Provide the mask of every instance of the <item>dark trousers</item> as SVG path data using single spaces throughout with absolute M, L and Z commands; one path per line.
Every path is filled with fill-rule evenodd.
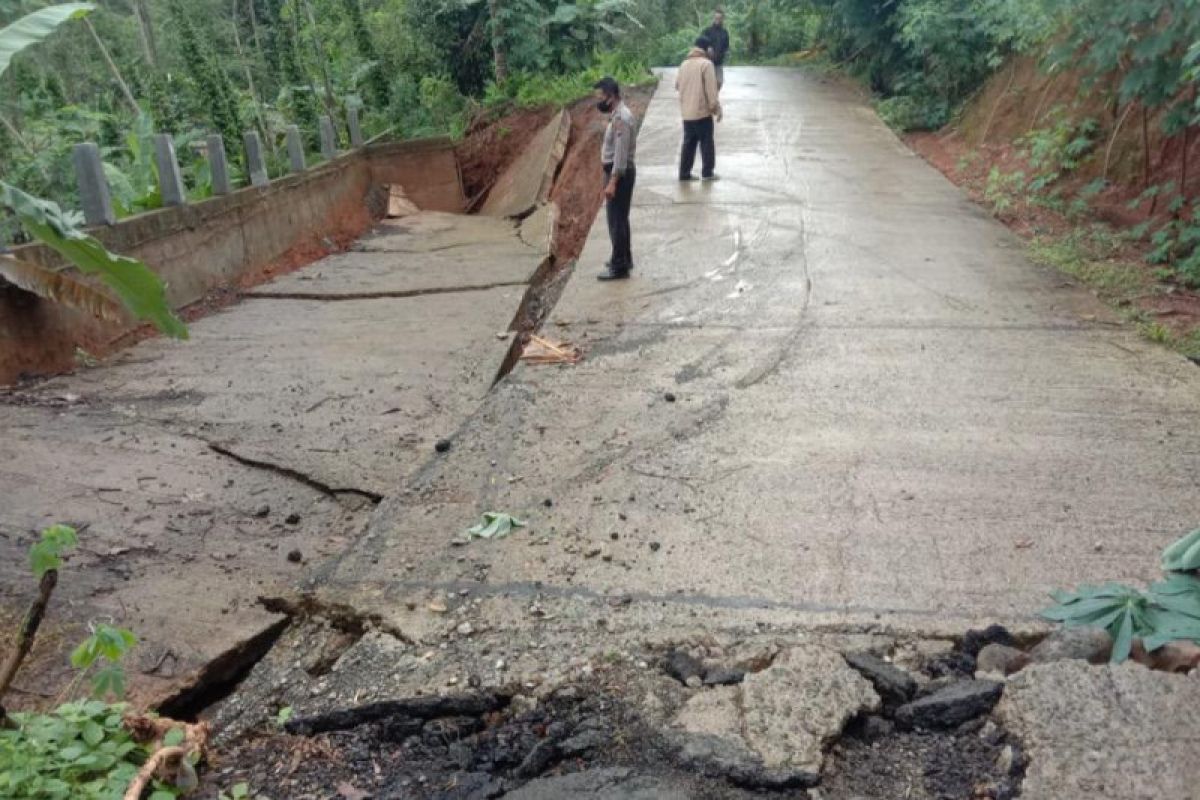
M 715 162 L 714 121 L 712 116 L 697 120 L 685 120 L 683 124 L 684 132 L 679 171 L 680 178 L 685 178 L 690 175 L 693 167 L 697 146 L 699 146 L 701 153 L 703 177 L 710 177 L 714 174 Z
M 614 272 L 629 271 L 634 267 L 631 251 L 631 232 L 629 220 L 632 196 L 636 178 L 636 169 L 630 164 L 623 175 L 618 178 L 615 196 L 611 199 L 606 199 L 606 214 L 612 249 L 610 267 Z M 606 183 L 612 173 L 612 164 L 605 164 L 604 171 Z

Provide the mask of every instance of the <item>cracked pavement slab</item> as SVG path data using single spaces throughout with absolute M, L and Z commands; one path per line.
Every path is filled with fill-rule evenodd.
M 69 558 L 53 602 L 51 622 L 67 626 L 60 636 L 43 636 L 18 684 L 33 701 L 67 671 L 66 656 L 88 620 L 108 619 L 133 629 L 142 640 L 134 683 L 135 699 L 155 700 L 172 694 L 222 654 L 251 657 L 252 650 L 283 616 L 260 607 L 257 598 L 299 578 L 305 563 L 319 562 L 349 546 L 379 498 L 396 490 L 440 438 L 451 434 L 485 394 L 510 343 L 505 332 L 545 251 L 523 243 L 513 222 L 425 213 L 380 224 L 357 251 L 331 256 L 270 284 L 271 291 L 305 287 L 310 299 L 245 300 L 192 324 L 190 342 L 145 341 L 98 367 L 31 385 L 0 397 L 0 497 L 1 608 L 15 621 L 34 590 L 24 554 L 37 529 L 58 521 L 86 526 L 79 550 Z M 377 298 L 324 303 L 319 293 L 379 293 Z
M 1195 756 L 1200 747 L 1194 712 L 1200 700 L 1200 674 L 1188 676 L 1151 671 L 1129 661 L 1119 666 L 1092 666 L 1080 660 L 1030 666 L 1011 679 L 998 709 L 998 718 L 1024 741 L 1031 761 L 1020 797 L 1030 800 L 1054 800 L 1079 797 L 1106 797 L 1139 800 L 1194 797 L 1200 782 L 1200 769 Z

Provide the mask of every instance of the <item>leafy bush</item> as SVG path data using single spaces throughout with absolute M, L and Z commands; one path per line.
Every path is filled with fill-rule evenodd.
M 149 752 L 134 741 L 122 725 L 123 705 L 109 705 L 96 699 L 65 704 L 47 714 L 14 713 L 10 717 L 18 726 L 13 729 L 0 729 L 0 796 L 14 800 L 57 800 L 110 800 L 121 797 Z M 177 793 L 161 786 L 152 796 L 153 800 L 167 800 Z
M 880 3 L 875 0 L 813 0 L 825 12 L 819 35 L 831 48 L 832 57 L 866 79 L 873 90 L 887 99 L 902 98 L 881 107 L 881 113 L 892 126 L 902 129 L 939 127 L 947 122 L 956 108 L 983 84 L 1007 55 L 1032 50 L 1055 31 L 1058 4 L 1074 0 L 899 0 L 893 3 Z
M 1027 157 L 1034 174 L 1029 187 L 1034 192 L 1042 191 L 1067 173 L 1074 171 L 1095 150 L 1100 124 L 1093 118 L 1078 119 L 1058 107 L 1051 112 L 1052 125 L 1034 130 L 1019 139 L 1017 143 Z
M 1152 652 L 1172 641 L 1185 640 L 1200 642 L 1200 578 L 1186 571 L 1200 567 L 1200 528 L 1177 541 L 1163 552 L 1163 567 L 1169 570 L 1165 580 L 1152 584 L 1146 592 L 1113 582 L 1097 586 L 1083 585 L 1074 592 L 1056 592 L 1051 595 L 1058 604 L 1040 613 L 1044 618 L 1071 626 L 1102 627 L 1112 635 L 1114 643 L 1111 659 L 1114 664 L 1129 658 L 1135 637 L 1141 638 L 1147 651 Z
M 906 95 L 900 95 L 876 101 L 875 108 L 880 117 L 888 126 L 901 131 L 938 129 L 949 121 L 950 109 L 948 102 L 931 96 L 917 97 Z
M 1006 173 L 994 166 L 990 169 L 986 182 L 984 192 L 984 199 L 991 207 L 993 212 L 1000 217 L 1010 212 L 1024 190 L 1025 186 L 1025 172 L 1019 171 Z
M 485 105 L 502 105 L 513 104 L 524 107 L 533 107 L 545 105 L 565 105 L 591 93 L 594 83 L 605 75 L 613 76 L 621 86 L 637 85 L 650 79 L 650 73 L 643 64 L 621 53 L 597 54 L 592 67 L 576 72 L 560 75 L 549 75 L 542 73 L 514 72 L 503 85 L 490 84 L 484 99 Z
M 1152 249 L 1146 259 L 1153 264 L 1170 264 L 1175 274 L 1186 284 L 1193 287 L 1200 287 L 1200 205 L 1196 205 L 1188 215 L 1178 214 L 1152 234 L 1151 239 Z

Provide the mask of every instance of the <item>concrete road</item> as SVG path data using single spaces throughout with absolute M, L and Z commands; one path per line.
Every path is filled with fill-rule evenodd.
M 28 572 L 25 553 L 35 531 L 56 521 L 85 526 L 78 550 L 70 556 L 33 658 L 19 677 L 17 703 L 51 698 L 66 681 L 67 657 L 88 621 L 110 619 L 135 631 L 141 640 L 130 675 L 137 700 L 158 701 L 198 681 L 219 682 L 256 657 L 283 617 L 260 608 L 256 597 L 297 580 L 306 563 L 317 563 L 342 551 L 361 533 L 373 501 L 398 489 L 439 437 L 456 428 L 487 392 L 510 343 L 496 335 L 506 329 L 545 250 L 526 243 L 508 220 L 427 212 L 382 223 L 355 246 L 249 292 L 242 301 L 194 323 L 190 342 L 149 339 L 99 366 L 0 396 L 0 626 L 13 630 L 37 586 Z
M 887 625 L 903 629 L 961 631 L 961 625 L 996 621 L 1029 626 L 1049 590 L 1088 581 L 1145 579 L 1156 575 L 1159 550 L 1200 520 L 1200 369 L 1119 325 L 1089 293 L 1027 261 L 1021 242 L 897 140 L 863 100 L 835 84 L 798 71 L 742 67 L 726 70 L 725 119 L 717 129 L 719 183 L 682 185 L 675 181 L 679 128 L 672 73 L 664 75 L 641 131 L 633 223 L 636 272 L 625 284 L 599 284 L 591 278 L 607 255 L 604 225 L 599 224 L 544 334 L 583 346 L 587 358 L 576 366 L 520 366 L 461 428 L 449 455 L 431 457 L 405 491 L 377 508 L 367 537 L 319 577 L 324 595 L 388 615 L 408 636 L 432 638 L 443 626 L 429 601 L 461 587 L 488 599 L 481 611 L 496 628 L 605 626 L 635 634 L 682 624 Z M 453 547 L 452 539 L 487 509 L 527 516 L 531 527 L 503 540 Z

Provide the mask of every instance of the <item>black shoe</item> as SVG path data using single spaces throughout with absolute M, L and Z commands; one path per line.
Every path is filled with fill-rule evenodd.
M 632 263 L 628 267 L 621 269 L 616 269 L 615 271 L 611 261 L 606 261 L 603 266 L 607 271 L 612 272 L 621 272 L 628 273 L 632 271 L 634 267 Z
M 720 176 L 715 174 L 706 176 L 702 176 L 701 180 L 707 182 L 716 181 L 720 180 Z
M 679 181 L 682 182 L 693 182 L 699 180 L 695 176 L 691 174 L 680 176 Z
M 611 281 L 628 279 L 631 276 L 629 270 L 613 270 L 609 269 L 597 275 L 597 281 Z

